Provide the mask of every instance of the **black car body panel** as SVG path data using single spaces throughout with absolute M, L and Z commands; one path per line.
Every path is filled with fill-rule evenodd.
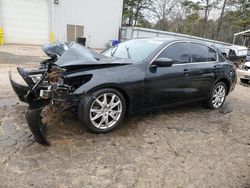
M 102 88 L 113 88 L 119 90 L 125 97 L 128 108 L 128 113 L 133 113 L 158 107 L 171 105 L 193 101 L 200 101 L 208 98 L 211 90 L 216 83 L 222 80 L 228 87 L 228 93 L 234 89 L 237 78 L 233 65 L 216 50 L 216 61 L 210 62 L 194 62 L 195 56 L 191 56 L 190 51 L 184 56 L 186 63 L 177 63 L 167 67 L 158 67 L 152 65 L 158 56 L 166 49 L 173 44 L 181 42 L 189 45 L 190 41 L 179 41 L 167 39 L 158 48 L 151 53 L 143 61 L 137 61 L 127 58 L 108 57 L 74 43 L 68 44 L 55 44 L 56 52 L 53 51 L 53 45 L 49 47 L 49 52 L 45 50 L 51 59 L 42 63 L 39 69 L 31 72 L 19 68 L 18 71 L 29 86 L 22 86 L 14 82 L 10 74 L 10 80 L 13 88 L 20 100 L 28 103 L 31 110 L 27 114 L 27 121 L 37 141 L 42 144 L 48 144 L 43 134 L 39 132 L 43 125 L 40 121 L 39 114 L 44 107 L 52 101 L 55 103 L 71 103 L 70 108 L 77 108 L 80 98 L 85 97 Z M 30 78 L 39 74 L 43 74 L 37 81 Z M 29 116 L 35 116 L 39 123 Z
M 16 83 L 12 78 L 11 72 L 10 74 L 9 72 L 9 76 L 12 87 L 14 91 L 18 97 L 20 101 L 28 103 L 27 102 L 25 95 L 26 97 L 26 95 L 30 89 L 28 86 L 26 86 Z

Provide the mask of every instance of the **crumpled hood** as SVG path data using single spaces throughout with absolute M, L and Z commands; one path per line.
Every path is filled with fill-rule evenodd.
M 60 58 L 54 64 L 62 68 L 73 67 L 84 67 L 109 66 L 115 66 L 132 64 L 131 60 L 127 59 L 111 58 L 105 56 L 92 50 L 75 43 L 73 43 L 68 50 L 64 52 Z

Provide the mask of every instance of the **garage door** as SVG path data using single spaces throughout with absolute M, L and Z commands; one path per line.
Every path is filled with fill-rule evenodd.
M 45 43 L 49 41 L 49 16 L 48 0 L 2 0 L 2 6 L 0 11 L 2 11 L 2 18 L 3 26 L 5 37 L 5 43 L 26 44 L 41 44 Z

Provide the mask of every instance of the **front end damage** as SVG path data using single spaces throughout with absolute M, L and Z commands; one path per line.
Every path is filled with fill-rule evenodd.
M 52 105 L 54 110 L 63 111 L 69 109 L 73 109 L 77 104 L 78 97 L 74 95 L 70 95 L 70 86 L 64 85 L 60 77 L 64 70 L 57 67 L 51 67 L 46 70 L 28 71 L 24 69 L 17 68 L 18 72 L 22 77 L 27 84 L 27 86 L 17 83 L 13 78 L 13 77 L 10 71 L 9 76 L 11 85 L 16 94 L 21 101 L 27 103 L 29 106 L 26 112 L 26 118 L 29 128 L 32 133 L 35 140 L 39 143 L 43 145 L 50 145 L 49 141 L 46 138 L 45 134 L 47 125 L 43 123 L 42 118 L 42 113 L 46 106 Z
M 121 66 L 131 64 L 126 61 L 122 62 L 115 58 L 110 58 L 77 44 L 72 42 L 73 43 L 56 43 L 44 45 L 42 49 L 50 58 L 41 62 L 40 67 L 36 70 L 29 71 L 21 68 L 16 69 L 26 83 L 26 85 L 22 85 L 16 82 L 12 77 L 11 73 L 9 74 L 9 78 L 14 91 L 20 100 L 28 104 L 29 106 L 26 113 L 26 117 L 28 125 L 36 141 L 41 144 L 46 145 L 50 145 L 45 136 L 46 124 L 42 120 L 47 118 L 41 116 L 48 106 L 52 107 L 53 111 L 49 113 L 56 113 L 56 114 L 67 111 L 73 112 L 77 112 L 78 103 L 84 91 L 75 92 L 93 78 L 93 74 L 90 70 Z

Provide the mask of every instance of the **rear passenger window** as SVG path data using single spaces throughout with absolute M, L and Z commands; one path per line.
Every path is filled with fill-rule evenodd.
M 217 61 L 217 55 L 216 51 L 213 50 L 213 49 L 200 44 L 190 43 L 190 50 L 191 58 L 192 62 L 202 62 Z
M 207 48 L 209 49 L 208 52 L 208 61 L 217 61 L 217 53 L 211 48 Z
M 157 57 L 162 58 L 160 57 L 169 58 L 175 61 L 173 62 L 176 64 L 186 63 L 189 62 L 189 56 L 187 48 L 187 43 L 182 42 L 180 43 L 175 43 L 171 45 L 164 50 L 163 51 L 163 52 Z
M 220 54 L 218 54 L 219 60 L 219 62 L 225 62 L 226 60 L 224 56 Z

